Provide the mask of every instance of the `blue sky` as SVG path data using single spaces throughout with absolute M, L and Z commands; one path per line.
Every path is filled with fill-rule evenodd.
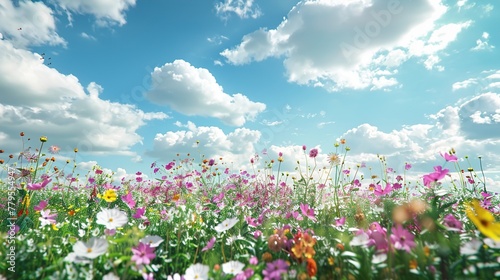
M 61 146 L 60 158 L 71 157 L 73 148 L 79 147 L 78 161 L 83 171 L 98 163 L 122 176 L 140 171 L 148 173 L 151 162 L 166 164 L 179 153 L 212 158 L 222 157 L 236 168 L 249 168 L 250 158 L 267 148 L 269 158 L 276 158 L 279 151 L 285 155 L 284 169 L 293 171 L 296 160 L 303 160 L 302 145 L 320 149 L 319 164 L 328 165 L 326 157 L 338 139 L 345 138 L 351 150 L 347 162 L 377 165 L 377 154 L 385 156 L 396 170 L 401 170 L 405 162 L 413 163 L 415 172 L 432 172 L 432 166 L 444 163 L 439 153 L 454 148 L 460 158 L 469 154 L 473 165 L 477 166 L 476 156 L 482 155 L 489 186 L 500 188 L 500 76 L 498 27 L 500 15 L 495 1 L 327 0 L 289 1 L 228 0 L 218 1 L 70 0 L 26 1 L 0 0 L 0 148 L 14 153 L 22 149 L 18 132 L 23 131 L 33 139 L 46 134 L 50 145 Z M 39 144 L 32 140 L 28 145 L 36 148 Z

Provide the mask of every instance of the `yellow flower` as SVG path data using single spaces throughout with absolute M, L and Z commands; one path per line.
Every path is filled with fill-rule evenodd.
M 46 136 L 41 136 L 40 139 L 41 142 L 47 142 L 47 140 L 48 140 Z
M 492 213 L 485 209 L 481 207 L 478 200 L 474 200 L 471 202 L 467 203 L 466 208 L 466 213 L 470 220 L 474 223 L 481 233 L 490 238 L 496 241 L 500 241 L 500 222 L 496 222 L 494 217 Z
M 112 202 L 116 201 L 117 197 L 117 194 L 115 190 L 113 189 L 107 189 L 102 196 L 103 199 L 107 202 Z
M 54 231 L 58 231 L 60 229 L 55 225 L 57 224 L 52 224 L 52 228 Z

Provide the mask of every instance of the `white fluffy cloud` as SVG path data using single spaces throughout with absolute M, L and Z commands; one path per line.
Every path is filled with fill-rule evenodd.
M 90 14 L 96 17 L 98 25 L 104 26 L 117 24 L 121 26 L 126 23 L 125 15 L 125 11 L 136 5 L 136 0 L 53 0 L 53 2 L 57 3 L 60 7 L 68 12 L 71 12 L 79 14 Z
M 473 51 L 488 50 L 490 51 L 494 49 L 496 47 L 494 46 L 489 44 L 489 33 L 485 32 L 484 31 L 481 37 L 481 38 L 476 40 L 476 46 L 471 49 Z
M 496 156 L 500 151 L 500 93 L 486 92 L 469 99 L 460 101 L 456 105 L 446 107 L 435 114 L 431 115 L 429 124 L 419 124 L 403 127 L 402 129 L 385 132 L 369 124 L 363 124 L 344 133 L 341 137 L 347 139 L 348 145 L 352 148 L 350 155 L 359 162 L 367 159 L 367 155 L 372 155 L 372 160 L 376 160 L 375 152 L 385 156 L 389 159 L 392 167 L 401 169 L 406 161 L 418 165 L 422 168 L 415 171 L 421 172 L 432 171 L 431 167 L 425 163 L 441 164 L 445 161 L 439 157 L 439 153 L 444 153 L 454 148 L 460 158 L 470 155 L 471 163 L 477 171 L 478 167 L 477 156 L 482 156 L 485 172 L 498 177 L 497 167 L 500 163 L 500 159 Z M 469 163 L 463 162 L 461 168 L 467 168 Z
M 18 5 L 14 5 L 11 0 L 0 0 L 0 31 L 5 39 L 9 39 L 16 47 L 24 47 L 32 45 L 41 45 L 45 44 L 54 45 L 66 45 L 66 41 L 57 34 L 55 20 L 53 16 L 54 11 L 42 2 L 23 1 L 19 1 Z
M 61 74 L 57 70 L 48 67 L 40 60 L 40 56 L 29 51 L 15 48 L 9 41 L 1 40 L 0 48 L 0 92 L 5 93 L 0 95 L 0 135 L 4 135 L 2 142 L 2 148 L 6 150 L 17 151 L 19 146 L 19 129 L 22 128 L 26 134 L 35 139 L 42 135 L 46 135 L 50 139 L 57 139 L 57 143 L 51 143 L 71 152 L 74 147 L 78 147 L 82 152 L 86 151 L 101 154 L 111 153 L 135 156 L 130 150 L 133 145 L 141 142 L 142 138 L 136 131 L 149 120 L 168 118 L 164 113 L 146 113 L 132 105 L 123 104 L 100 99 L 99 95 L 103 90 L 101 86 L 94 82 L 90 83 L 85 90 L 75 76 Z
M 252 130 L 245 128 L 238 128 L 227 134 L 221 129 L 217 127 L 207 127 L 203 126 L 197 127 L 192 121 L 184 125 L 177 123 L 177 125 L 185 128 L 185 130 L 173 131 L 169 131 L 163 134 L 159 133 L 155 136 L 153 150 L 146 153 L 151 157 L 166 161 L 172 160 L 175 156 L 178 153 L 184 156 L 189 153 L 196 157 L 193 153 L 198 152 L 206 158 L 210 158 L 217 159 L 223 156 L 223 161 L 227 163 L 232 163 L 239 168 L 249 167 L 250 160 L 255 153 L 254 145 L 259 141 L 261 134 L 259 131 Z
M 444 70 L 439 64 L 439 53 L 455 40 L 460 32 L 472 23 L 466 22 L 445 24 L 436 29 L 435 22 L 446 12 L 446 7 L 439 1 L 395 1 L 368 0 L 342 1 L 309 0 L 302 1 L 295 6 L 276 29 L 260 29 L 244 36 L 240 44 L 234 48 L 224 50 L 221 54 L 230 63 L 238 65 L 263 60 L 270 57 L 284 57 L 284 65 L 290 82 L 324 87 L 332 91 L 348 88 L 360 89 L 369 88 L 373 90 L 396 86 L 397 82 L 393 76 L 396 72 L 395 67 L 412 57 L 421 57 L 423 65 L 428 69 Z
M 260 8 L 254 4 L 254 0 L 224 0 L 224 2 L 220 2 L 216 3 L 215 8 L 218 15 L 224 18 L 228 17 L 228 15 L 232 13 L 236 14 L 239 18 L 247 18 L 249 17 L 253 18 L 257 18 L 262 15 Z
M 224 92 L 222 87 L 217 83 L 215 78 L 207 69 L 195 67 L 183 60 L 176 60 L 172 63 L 167 63 L 159 68 L 155 68 L 152 74 L 152 87 L 150 91 L 146 93 L 146 97 L 155 103 L 168 106 L 181 113 L 187 115 L 195 115 L 212 117 L 217 118 L 228 125 L 241 126 L 248 120 L 252 120 L 261 112 L 266 108 L 265 104 L 251 101 L 245 95 L 238 93 L 233 95 L 229 95 Z

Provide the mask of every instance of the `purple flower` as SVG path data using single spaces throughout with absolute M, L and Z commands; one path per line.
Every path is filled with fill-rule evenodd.
M 416 244 L 414 241 L 414 236 L 407 230 L 403 228 L 401 224 L 398 224 L 398 225 L 392 228 L 391 241 L 395 249 L 408 251 L 406 252 L 410 252 L 412 248 L 416 246 Z
M 130 209 L 133 209 L 135 207 L 136 203 L 134 200 L 131 192 L 129 192 L 125 195 L 121 196 L 122 201 L 123 201 L 128 205 Z
M 443 179 L 449 171 L 448 169 L 442 169 L 442 167 L 440 166 L 435 166 L 434 168 L 435 172 L 428 174 L 423 176 L 423 181 L 425 186 L 430 187 L 431 187 L 431 183 L 436 182 L 439 180 Z
M 313 208 L 310 208 L 308 204 L 302 204 L 301 202 L 300 207 L 301 211 L 303 215 L 314 221 L 316 221 L 314 210 Z
M 136 212 L 133 216 L 134 219 L 142 219 L 147 218 L 144 215 L 146 211 L 146 208 L 144 207 L 139 207 L 141 208 L 137 208 Z
M 441 152 L 441 156 L 448 162 L 457 162 L 457 160 L 458 160 L 456 156 L 451 154 L 446 153 L 442 154 Z
M 335 225 L 336 227 L 340 227 L 344 225 L 346 221 L 346 217 L 345 216 L 338 219 L 335 219 Z
M 281 259 L 277 259 L 277 260 L 267 264 L 266 268 L 263 272 L 264 278 L 264 280 L 278 280 L 282 279 L 282 274 L 283 274 L 287 273 L 288 265 L 285 261 Z
M 39 190 L 43 188 L 49 183 L 50 183 L 52 179 L 48 178 L 41 183 L 37 183 L 33 184 L 34 183 L 28 183 L 27 185 L 27 189 L 30 190 Z
M 314 148 L 312 149 L 311 149 L 309 153 L 309 157 L 314 158 L 318 155 L 318 149 Z
M 202 252 L 208 251 L 208 250 L 212 249 L 215 243 L 216 239 L 215 237 L 212 237 L 208 242 L 206 246 L 202 249 Z
M 45 200 L 42 200 L 42 202 L 41 200 L 37 206 L 34 206 L 34 210 L 37 211 L 42 211 L 48 204 L 49 203 Z
M 132 256 L 131 261 L 135 261 L 136 265 L 146 264 L 150 264 L 151 260 L 155 258 L 156 256 L 154 252 L 155 249 L 147 244 L 140 242 L 137 246 L 132 248 L 132 251 L 134 255 Z
M 165 166 L 166 171 L 167 170 L 168 170 L 172 169 L 175 165 L 175 163 L 173 162 L 171 162 L 169 163 Z
M 375 185 L 374 194 L 378 196 L 382 196 L 390 193 L 393 189 L 393 188 L 390 183 L 387 183 L 385 188 L 383 190 L 380 184 Z
M 405 170 L 408 170 L 412 168 L 412 165 L 408 163 L 406 163 L 405 166 Z
M 449 214 L 444 217 L 443 224 L 448 227 L 452 229 L 459 230 L 459 231 L 463 230 L 463 226 L 461 222 L 455 218 L 456 217 L 452 214 Z

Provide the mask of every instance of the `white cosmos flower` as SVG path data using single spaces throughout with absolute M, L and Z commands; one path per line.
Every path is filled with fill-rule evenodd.
M 383 253 L 379 254 L 374 254 L 372 258 L 372 263 L 375 264 L 379 264 L 386 261 L 387 259 L 387 254 Z
M 120 278 L 113 273 L 111 272 L 103 276 L 102 280 L 120 280 Z
M 194 264 L 187 268 L 184 277 L 185 280 L 207 280 L 208 278 L 209 266 L 201 264 L 202 263 L 196 263 L 198 264 Z
M 362 233 L 357 235 L 354 237 L 353 238 L 350 243 L 350 246 L 363 246 L 368 244 L 369 242 L 369 237 L 367 233 L 363 232 Z
M 104 254 L 107 252 L 108 244 L 107 240 L 102 238 L 97 238 L 93 237 L 87 242 L 77 241 L 73 246 L 73 250 L 77 257 L 84 257 L 90 259 L 94 259 L 99 256 Z
M 238 222 L 238 218 L 228 218 L 221 223 L 217 225 L 214 229 L 219 233 L 224 232 L 230 229 Z
M 163 241 L 164 240 L 160 237 L 155 235 L 152 236 L 148 235 L 143 238 L 139 240 L 141 242 L 150 246 L 151 247 L 158 247 Z
M 128 222 L 128 218 L 126 213 L 116 208 L 108 209 L 110 208 L 102 208 L 101 212 L 99 212 L 96 216 L 97 220 L 97 224 L 106 225 L 104 226 L 108 229 L 115 229 L 124 225 Z
M 70 252 L 64 259 L 64 261 L 73 263 L 78 264 L 86 264 L 91 262 L 92 261 L 88 258 L 79 256 L 75 253 L 74 252 Z
M 243 269 L 245 266 L 246 265 L 238 261 L 230 261 L 222 264 L 222 269 L 224 273 L 229 274 L 236 275 L 240 273 Z
M 500 240 L 498 241 L 496 241 L 490 238 L 486 238 L 485 237 L 484 242 L 488 247 L 495 249 L 500 249 Z
M 483 245 L 482 242 L 476 239 L 472 239 L 472 240 L 462 245 L 462 246 L 460 249 L 461 256 L 462 255 L 472 255 L 476 254 L 479 250 L 479 248 Z

